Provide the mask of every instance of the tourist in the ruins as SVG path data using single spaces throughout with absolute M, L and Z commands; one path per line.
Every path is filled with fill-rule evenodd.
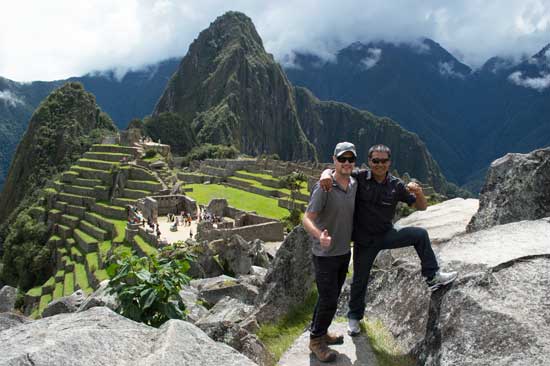
M 330 192 L 323 190 L 318 182 L 313 189 L 308 206 L 303 218 L 304 227 L 313 239 L 312 256 L 315 272 L 315 278 L 318 291 L 318 299 L 316 304 L 310 329 L 310 337 L 309 348 L 321 362 L 333 361 L 339 354 L 328 346 L 332 344 L 340 344 L 344 341 L 342 335 L 334 334 L 327 332 L 337 309 L 338 299 L 347 274 L 350 258 L 350 245 L 357 184 L 356 180 L 351 177 L 356 158 L 355 146 L 348 142 L 340 142 L 335 148 L 333 158 L 335 169 L 331 176 L 332 188 Z

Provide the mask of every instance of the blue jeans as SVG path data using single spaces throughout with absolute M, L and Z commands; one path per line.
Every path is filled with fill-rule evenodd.
M 400 248 L 410 246 L 414 246 L 421 262 L 422 271 L 422 275 L 427 278 L 431 278 L 439 269 L 438 263 L 432 248 L 428 233 L 425 229 L 414 227 L 406 227 L 398 229 L 393 228 L 384 234 L 371 237 L 363 241 L 354 243 L 353 258 L 353 267 L 354 271 L 352 280 L 349 307 L 348 318 L 360 320 L 364 316 L 367 287 L 371 269 L 376 257 L 381 250 Z
M 315 272 L 315 278 L 318 291 L 318 299 L 314 310 L 312 322 L 310 328 L 310 337 L 314 338 L 322 336 L 326 334 L 336 312 L 341 289 L 345 281 L 351 256 L 349 252 L 348 254 L 337 256 L 328 256 L 326 257 L 313 255 L 313 261 Z

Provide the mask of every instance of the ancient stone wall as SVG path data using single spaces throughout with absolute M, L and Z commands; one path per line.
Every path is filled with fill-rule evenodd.
M 234 228 L 232 229 L 213 229 L 197 232 L 197 240 L 206 240 L 210 241 L 220 239 L 227 239 L 236 234 L 240 235 L 244 239 L 248 241 L 259 239 L 263 241 L 282 241 L 284 238 L 284 231 L 282 223 L 278 222 L 272 222 L 255 225 Z

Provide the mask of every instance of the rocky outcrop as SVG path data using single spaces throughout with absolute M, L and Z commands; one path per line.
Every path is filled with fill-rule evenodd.
M 210 246 L 223 265 L 225 272 L 237 275 L 241 275 L 250 274 L 253 264 L 258 264 L 269 265 L 269 260 L 263 246 L 263 242 L 257 240 L 248 242 L 238 235 L 235 235 L 230 238 L 217 240 L 210 243 Z
M 32 320 L 21 315 L 14 313 L 7 312 L 3 313 L 0 313 L 0 332 L 4 331 L 4 330 L 24 324 L 31 322 Z
M 89 309 L 93 307 L 107 307 L 114 311 L 118 308 L 119 302 L 116 295 L 110 293 L 108 289 L 109 280 L 105 280 L 100 283 L 99 287 L 82 302 L 77 311 L 84 311 Z
M 44 318 L 63 313 L 69 313 L 76 312 L 82 304 L 86 298 L 85 294 L 82 290 L 78 290 L 70 295 L 54 300 L 48 304 L 42 313 L 42 317 Z
M 480 207 L 478 212 L 472 219 L 468 226 L 468 231 L 474 231 L 493 226 L 523 220 L 534 220 L 550 216 L 550 163 L 550 148 L 536 150 L 528 154 L 510 153 L 494 161 L 489 168 L 484 186 L 480 195 Z
M 458 236 L 435 248 L 443 262 L 443 268 L 452 268 L 459 271 L 459 277 L 455 283 L 434 293 L 429 292 L 421 276 L 418 263 L 398 261 L 391 270 L 376 271 L 369 286 L 366 316 L 372 319 L 378 318 L 388 327 L 405 351 L 415 355 L 421 365 L 544 365 L 550 363 L 550 314 L 548 288 L 550 284 L 550 218 L 506 224 L 469 234 Z
M 5 312 L 10 312 L 14 310 L 17 294 L 17 289 L 13 287 L 9 286 L 3 286 L 0 290 L 0 313 Z
M 310 293 L 313 287 L 314 277 L 313 265 L 311 261 L 311 248 L 312 242 L 309 235 L 302 226 L 298 226 L 287 236 L 279 249 L 271 267 L 260 290 L 260 294 L 256 301 L 258 309 L 256 315 L 257 320 L 261 323 L 273 321 L 278 319 L 289 311 L 293 307 L 302 304 Z
M 0 343 L 2 347 L 0 354 L 0 365 L 7 365 L 113 365 L 167 365 L 252 366 L 256 364 L 227 345 L 213 341 L 203 331 L 191 324 L 180 320 L 170 320 L 157 329 L 127 319 L 104 307 L 95 307 L 87 311 L 68 314 L 63 314 L 21 325 L 0 332 Z

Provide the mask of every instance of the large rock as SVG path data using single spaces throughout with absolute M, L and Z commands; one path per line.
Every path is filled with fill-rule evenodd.
M 203 331 L 191 324 L 180 320 L 170 320 L 157 329 L 129 320 L 104 307 L 95 307 L 87 311 L 69 314 L 64 314 L 39 320 L 0 332 L 0 343 L 2 347 L 0 354 L 0 365 L 85 365 L 89 366 L 100 365 L 168 365 L 251 366 L 256 364 L 228 346 L 211 340 Z
M 179 293 L 179 297 L 180 297 L 185 306 L 187 316 L 186 320 L 194 324 L 200 319 L 208 314 L 208 311 L 205 307 L 198 303 L 198 290 L 191 286 L 185 284 Z
M 119 302 L 117 296 L 113 294 L 110 294 L 108 288 L 109 280 L 105 280 L 100 283 L 98 288 L 82 302 L 77 311 L 84 311 L 89 309 L 93 307 L 102 306 L 106 306 L 112 310 L 116 310 L 119 306 Z
M 497 226 L 473 233 L 458 236 L 436 248 L 446 267 L 452 267 L 459 271 L 459 277 L 453 285 L 433 293 L 429 292 L 423 281 L 418 263 L 402 262 L 389 271 L 376 271 L 369 286 L 366 316 L 381 319 L 406 351 L 416 356 L 421 365 L 550 365 L 550 312 L 548 291 L 550 281 L 550 218 L 535 221 L 526 221 Z
M 10 286 L 3 286 L 0 290 L 0 313 L 5 312 L 10 312 L 14 310 L 17 294 L 17 289 Z
M 439 244 L 445 242 L 466 231 L 466 227 L 479 207 L 479 201 L 475 199 L 454 198 L 435 205 L 430 206 L 424 211 L 415 211 L 410 215 L 399 220 L 395 225 L 403 227 L 411 226 L 424 228 L 428 231 L 432 244 Z
M 312 242 L 310 237 L 303 227 L 298 226 L 287 236 L 278 251 L 271 268 L 266 276 L 264 284 L 260 289 L 260 295 L 256 301 L 258 308 L 256 315 L 257 320 L 261 323 L 274 321 L 284 315 L 293 307 L 303 303 L 313 288 L 314 276 L 313 265 L 311 259 L 311 250 Z
M 224 240 L 218 240 L 210 244 L 212 248 L 224 265 L 225 271 L 234 275 L 249 274 L 254 261 L 254 254 L 252 242 L 248 242 L 238 235 L 234 235 L 230 239 Z
M 0 332 L 4 331 L 4 330 L 24 324 L 31 322 L 32 320 L 19 314 L 6 312 L 4 313 L 0 313 Z
M 55 300 L 49 303 L 43 311 L 42 316 L 44 318 L 63 313 L 69 313 L 76 312 L 82 304 L 86 298 L 85 294 L 82 290 L 78 290 L 70 295 Z
M 550 216 L 550 163 L 550 148 L 536 150 L 528 154 L 510 153 L 494 161 L 489 168 L 484 186 L 480 195 L 480 207 L 478 212 L 472 219 L 468 226 L 468 231 L 474 231 L 501 224 L 524 220 L 534 220 Z
M 226 296 L 237 299 L 248 304 L 252 304 L 258 295 L 258 291 L 257 287 L 229 276 L 224 275 L 216 277 L 200 280 L 195 280 L 191 281 L 191 285 L 199 290 L 199 299 L 211 305 L 215 305 L 221 299 Z
M 242 353 L 254 361 L 259 365 L 274 365 L 274 359 L 265 346 L 256 335 L 250 333 L 248 324 L 251 320 L 249 316 L 254 310 L 253 306 L 247 305 L 236 299 L 228 297 L 224 297 L 211 309 L 208 314 L 197 322 L 196 325 L 212 338 L 217 341 L 225 343 Z

